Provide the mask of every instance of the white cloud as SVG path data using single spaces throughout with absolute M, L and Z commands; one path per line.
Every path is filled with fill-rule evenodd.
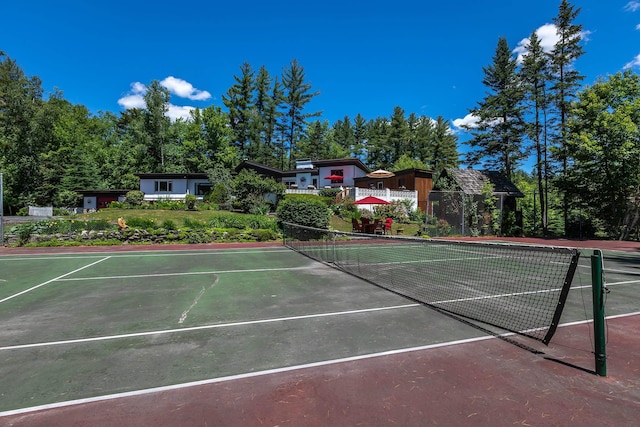
M 640 24 L 637 24 L 635 28 L 636 30 L 640 30 Z
M 131 89 L 128 94 L 124 96 L 117 101 L 119 105 L 126 109 L 141 108 L 145 108 L 146 106 L 144 99 L 144 95 L 146 92 L 146 86 L 139 82 L 135 82 L 131 84 Z
M 631 61 L 624 65 L 623 69 L 629 69 L 635 67 L 640 67 L 640 54 L 639 54 Z
M 212 97 L 209 92 L 200 90 L 193 87 L 193 85 L 186 81 L 172 76 L 169 76 L 159 83 L 170 91 L 169 92 L 183 98 L 186 98 L 192 100 L 206 100 Z
M 169 76 L 159 83 L 167 89 L 170 93 L 180 97 L 192 100 L 205 100 L 212 97 L 209 92 L 196 89 L 189 83 L 184 80 Z M 140 108 L 143 109 L 147 107 L 143 97 L 147 93 L 147 88 L 143 83 L 135 82 L 131 84 L 129 92 L 117 101 L 119 105 L 126 109 Z M 190 119 L 190 113 L 196 107 L 188 106 L 180 106 L 168 104 L 168 110 L 165 115 L 174 121 L 179 118 L 186 119 Z
M 177 106 L 172 104 L 168 104 L 168 110 L 165 115 L 170 118 L 173 122 L 179 118 L 185 120 L 190 119 L 190 112 L 195 109 L 195 107 L 187 106 Z
M 544 52 L 550 52 L 558 41 L 558 37 L 555 24 L 544 24 L 536 30 L 536 34 L 538 37 Z M 521 40 L 513 51 L 513 52 L 517 54 L 517 60 L 519 64 L 523 61 L 523 56 L 528 53 L 526 47 L 530 42 L 530 38 L 527 37 Z
M 629 1 L 625 6 L 625 11 L 635 12 L 636 11 L 639 9 L 640 9 L 640 2 L 638 1 Z
M 479 123 L 479 118 L 470 113 L 471 114 L 467 114 L 464 118 L 460 119 L 456 119 L 452 122 L 455 127 L 459 129 L 463 129 L 463 126 L 467 126 L 473 128 L 477 127 L 478 121 Z
M 557 32 L 557 27 L 553 24 L 547 23 L 538 28 L 536 31 L 539 41 L 544 52 L 551 52 L 559 39 Z M 521 40 L 513 51 L 517 56 L 518 63 L 522 63 L 524 54 L 525 56 L 528 52 L 526 47 L 530 42 L 530 38 L 527 37 Z M 585 41 L 589 40 L 590 31 L 581 31 L 580 37 Z

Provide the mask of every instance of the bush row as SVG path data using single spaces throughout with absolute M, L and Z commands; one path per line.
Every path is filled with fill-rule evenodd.
M 11 245 L 22 246 L 64 246 L 97 245 L 141 244 L 186 243 L 190 244 L 201 243 L 248 242 L 257 242 L 274 241 L 280 239 L 280 234 L 272 230 L 261 229 L 257 230 L 220 229 L 198 230 L 185 229 L 173 230 L 158 229 L 150 231 L 143 229 L 124 229 L 126 230 L 89 231 L 49 234 L 34 234 L 27 236 L 10 236 L 7 243 Z
M 123 229 L 118 225 L 105 220 L 48 220 L 31 223 L 22 223 L 10 228 L 6 240 L 11 245 L 39 244 L 51 240 L 86 242 L 95 239 L 99 241 L 112 239 L 116 242 L 150 242 L 159 243 L 165 241 L 179 243 L 204 243 L 220 241 L 260 241 L 277 240 L 280 235 L 276 219 L 269 216 L 222 214 L 204 221 L 185 218 L 182 225 L 178 226 L 174 221 L 168 219 L 159 224 L 154 220 L 134 217 L 125 220 L 127 228 Z M 140 235 L 145 238 L 140 240 Z

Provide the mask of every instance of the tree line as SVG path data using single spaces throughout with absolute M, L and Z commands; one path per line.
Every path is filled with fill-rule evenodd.
M 478 121 L 465 126 L 471 135 L 466 161 L 470 165 L 483 164 L 503 172 L 513 179 L 517 178 L 516 170 L 523 160 L 534 157 L 534 171 L 527 183 L 520 183 L 536 193 L 537 206 L 531 211 L 538 230 L 546 236 L 557 230 L 566 235 L 594 235 L 627 237 L 638 221 L 638 203 L 640 199 L 640 152 L 637 114 L 633 111 L 638 105 L 638 76 L 630 70 L 600 79 L 590 87 L 582 87 L 584 76 L 579 72 L 576 62 L 585 53 L 582 45 L 584 32 L 582 25 L 576 23 L 580 10 L 566 0 L 562 0 L 553 21 L 558 39 L 550 51 L 545 51 L 536 32 L 532 32 L 521 56 L 516 58 L 505 37 L 499 38 L 492 63 L 485 68 L 483 81 L 488 93 L 470 112 Z M 556 214 L 561 216 L 561 225 L 553 224 Z
M 323 159 L 357 157 L 371 168 L 398 170 L 413 167 L 435 170 L 459 166 L 458 137 L 443 117 L 429 118 L 395 107 L 388 117 L 364 118 L 360 114 L 330 123 L 317 112 L 309 111 L 310 101 L 319 94 L 306 80 L 304 68 L 295 60 L 282 69 L 282 75 L 271 75 L 263 65 L 257 69 L 246 63 L 241 65 L 232 85 L 222 96 L 222 105 L 193 110 L 189 119 L 172 121 L 167 116 L 170 94 L 158 81 L 151 81 L 144 96 L 145 107 L 114 113 L 91 114 L 86 107 L 69 103 L 59 91 L 45 95 L 39 77 L 27 77 L 15 60 L 0 52 L 0 171 L 4 176 L 4 211 L 13 212 L 26 205 L 66 205 L 76 189 L 137 189 L 136 172 L 207 172 L 215 169 L 231 171 L 243 158 L 286 170 L 293 167 L 297 158 Z M 532 32 L 521 56 L 517 58 L 505 38 L 500 37 L 491 63 L 482 69 L 487 93 L 470 111 L 476 122 L 465 127 L 471 138 L 463 143 L 469 148 L 463 159 L 467 165 L 502 171 L 528 196 L 520 202 L 529 231 L 546 235 L 592 235 L 627 238 L 639 229 L 640 213 L 640 82 L 637 74 L 629 70 L 602 78 L 585 87 L 576 62 L 583 54 L 583 27 L 576 23 L 580 9 L 563 0 L 553 21 L 559 38 L 551 50 L 544 50 L 536 31 Z M 520 169 L 527 157 L 535 159 L 532 174 Z
M 109 112 L 91 114 L 85 106 L 71 104 L 60 91 L 45 95 L 40 78 L 27 76 L 15 60 L 0 52 L 0 171 L 4 176 L 4 209 L 11 213 L 24 206 L 41 205 L 68 206 L 78 189 L 138 189 L 138 180 L 134 173 L 157 172 L 194 173 L 223 168 L 232 171 L 244 158 L 284 170 L 294 167 L 296 159 L 307 158 L 322 159 L 358 157 L 371 168 L 395 168 L 413 167 L 438 168 L 458 165 L 457 139 L 443 118 L 432 119 L 412 113 L 405 118 L 405 111 L 396 106 L 391 117 L 380 117 L 368 120 L 359 115 L 352 121 L 348 116 L 331 124 L 316 112 L 307 112 L 308 103 L 317 95 L 306 80 L 303 67 L 294 59 L 283 71 L 282 76 L 271 77 L 264 66 L 256 71 L 247 63 L 241 65 L 239 76 L 234 76 L 235 82 L 222 97 L 224 105 L 192 110 L 189 118 L 172 121 L 166 116 L 171 93 L 157 81 L 151 81 L 144 95 L 145 107 L 126 110 L 116 114 Z

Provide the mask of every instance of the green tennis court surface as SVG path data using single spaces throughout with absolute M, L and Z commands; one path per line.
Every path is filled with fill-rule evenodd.
M 285 248 L 229 250 L 13 256 L 0 257 L 0 378 L 0 413 L 43 405 L 325 361 L 480 337 L 484 332 L 393 293 Z M 609 289 L 607 316 L 640 311 L 638 299 L 640 263 L 638 255 L 607 254 L 607 281 Z M 582 256 L 561 323 L 590 319 L 590 272 L 588 256 Z M 575 350 L 590 352 L 590 347 Z

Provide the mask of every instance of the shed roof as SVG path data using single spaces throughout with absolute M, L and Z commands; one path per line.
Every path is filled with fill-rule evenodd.
M 494 188 L 494 194 L 503 194 L 514 197 L 524 197 L 524 194 L 503 174 L 497 171 L 478 170 L 468 169 L 444 169 L 443 175 L 452 177 L 464 193 L 469 194 L 482 194 L 482 189 L 486 181 L 490 181 Z

